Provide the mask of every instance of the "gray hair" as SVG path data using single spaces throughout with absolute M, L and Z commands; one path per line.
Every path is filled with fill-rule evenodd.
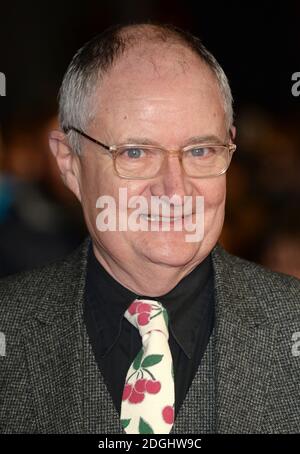
M 208 66 L 216 77 L 224 102 L 224 110 L 226 117 L 228 132 L 233 123 L 233 101 L 229 82 L 223 70 L 215 58 L 205 47 L 199 39 L 188 32 L 172 25 L 158 24 L 150 24 L 117 25 L 110 28 L 93 38 L 77 51 L 66 71 L 59 93 L 59 122 L 62 129 L 67 132 L 69 127 L 73 126 L 82 130 L 86 129 L 95 114 L 91 104 L 91 98 L 101 79 L 111 68 L 117 59 L 129 49 L 142 42 L 151 42 L 176 43 L 188 48 L 198 55 Z M 80 136 L 75 132 L 71 130 L 66 133 L 71 147 L 76 153 L 80 154 Z

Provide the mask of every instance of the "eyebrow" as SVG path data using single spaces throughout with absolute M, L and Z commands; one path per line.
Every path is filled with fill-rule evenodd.
M 224 144 L 224 141 L 219 138 L 218 136 L 210 134 L 211 135 L 198 136 L 194 136 L 187 140 L 186 145 L 194 144 L 199 143 L 207 143 Z
M 209 134 L 211 135 L 198 136 L 194 136 L 188 139 L 183 146 L 183 147 L 194 144 L 205 143 L 224 144 L 224 141 L 219 138 L 218 136 Z M 127 137 L 122 143 L 130 144 L 130 143 L 134 144 L 147 145 L 161 146 L 161 144 L 148 138 L 144 137 Z

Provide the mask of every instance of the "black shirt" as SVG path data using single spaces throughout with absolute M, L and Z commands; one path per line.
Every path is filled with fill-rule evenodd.
M 127 372 L 132 362 L 142 347 L 142 342 L 139 332 L 123 315 L 135 298 L 159 300 L 169 313 L 169 343 L 173 361 L 175 381 L 175 414 L 176 416 L 195 375 L 209 340 L 214 322 L 213 269 L 210 255 L 185 277 L 169 292 L 163 296 L 152 297 L 136 294 L 122 285 L 111 276 L 98 261 L 94 254 L 91 241 L 88 254 L 87 276 L 84 315 L 87 330 L 96 360 L 117 410 L 120 414 L 122 394 Z

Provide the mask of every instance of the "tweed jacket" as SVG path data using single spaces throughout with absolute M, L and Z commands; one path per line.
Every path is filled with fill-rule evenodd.
M 93 355 L 83 320 L 83 306 L 89 236 L 81 246 L 64 259 L 41 268 L 8 277 L 0 281 L 0 433 L 124 433 L 118 415 Z M 213 403 L 215 418 L 214 428 L 216 433 L 296 433 L 300 431 L 300 280 L 286 275 L 272 272 L 258 265 L 229 254 L 218 243 L 212 251 L 216 312 L 213 347 L 214 351 L 214 367 L 215 399 Z M 190 418 L 189 413 L 197 415 L 197 384 L 194 380 L 175 422 L 172 433 L 201 433 L 201 427 L 197 422 L 197 418 Z

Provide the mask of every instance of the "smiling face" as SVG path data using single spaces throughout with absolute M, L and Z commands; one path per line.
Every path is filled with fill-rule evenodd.
M 191 263 L 200 262 L 210 251 L 219 237 L 223 222 L 226 187 L 224 175 L 213 178 L 200 179 L 190 178 L 184 174 L 178 158 L 169 157 L 167 164 L 161 175 L 149 180 L 123 180 L 114 173 L 112 159 L 95 146 L 83 139 L 83 148 L 81 178 L 81 191 L 83 208 L 89 229 L 99 248 L 104 249 L 119 260 L 135 262 L 140 260 L 176 266 L 184 266 Z M 119 60 L 113 70 L 105 76 L 95 97 L 95 101 L 99 106 L 98 112 L 88 132 L 92 136 L 108 144 L 128 143 L 137 141 L 158 144 L 168 149 L 176 149 L 188 145 L 195 136 L 215 136 L 226 143 L 227 136 L 226 125 L 222 101 L 217 83 L 210 70 L 191 53 L 181 48 L 174 49 L 167 54 L 156 47 L 150 47 L 140 56 L 136 51 Z M 134 195 L 143 196 L 150 202 L 151 196 L 192 196 L 194 201 L 197 195 L 204 197 L 205 220 L 204 238 L 202 242 L 188 243 L 185 240 L 186 231 L 176 232 L 150 231 L 99 232 L 96 227 L 96 217 L 99 211 L 96 207 L 96 200 L 101 195 L 113 196 L 118 207 L 118 188 L 127 188 L 128 198 Z M 128 214 L 133 210 L 128 208 Z
M 112 158 L 100 147 L 82 138 L 82 153 L 78 161 L 78 196 L 81 201 L 88 229 L 93 239 L 95 252 L 99 260 L 111 269 L 117 265 L 124 270 L 130 267 L 138 274 L 142 269 L 168 270 L 177 268 L 181 275 L 185 275 L 206 257 L 217 242 L 223 225 L 226 190 L 226 176 L 196 179 L 185 175 L 178 158 L 169 154 L 162 172 L 154 178 L 145 180 L 129 180 L 120 178 L 114 171 Z M 176 150 L 192 143 L 196 137 L 213 136 L 222 143 L 229 142 L 223 100 L 215 77 L 207 66 L 192 52 L 178 45 L 168 46 L 149 44 L 140 49 L 134 48 L 118 60 L 110 71 L 103 77 L 92 101 L 97 104 L 95 118 L 86 133 L 106 144 L 110 145 L 133 142 L 155 144 L 170 150 Z M 186 231 L 156 231 L 113 231 L 99 232 L 96 226 L 96 218 L 99 213 L 96 202 L 99 196 L 110 195 L 115 199 L 118 208 L 119 202 L 119 188 L 127 188 L 128 200 L 132 196 L 144 196 L 150 202 L 151 196 L 191 196 L 195 205 L 196 196 L 204 196 L 204 236 L 201 242 L 186 242 Z M 134 210 L 126 206 L 127 215 Z

